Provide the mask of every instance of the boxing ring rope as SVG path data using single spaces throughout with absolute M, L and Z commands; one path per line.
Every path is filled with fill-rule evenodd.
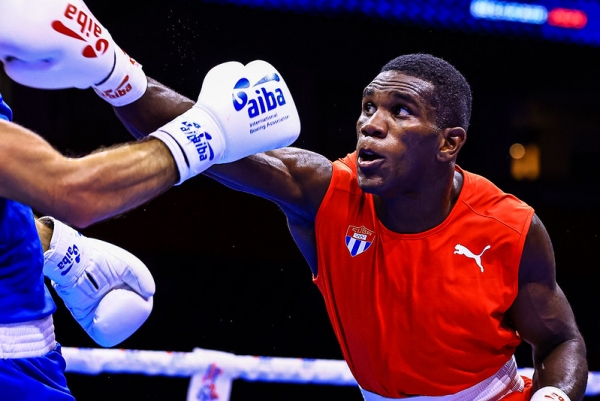
M 62 351 L 67 363 L 66 372 L 93 375 L 103 373 L 116 373 L 154 375 L 181 377 L 191 377 L 187 401 L 204 400 L 229 400 L 232 380 L 237 380 L 305 384 L 350 385 L 357 385 L 345 361 L 339 360 L 308 359 L 237 355 L 219 351 L 196 348 L 191 352 L 176 352 L 120 349 L 107 349 L 62 347 Z M 600 395 L 600 372 L 590 372 L 586 392 L 587 396 Z M 530 377 L 533 373 L 533 368 L 519 368 L 519 374 Z

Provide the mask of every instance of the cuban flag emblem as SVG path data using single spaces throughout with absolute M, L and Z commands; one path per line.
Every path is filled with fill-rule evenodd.
M 371 245 L 375 236 L 374 231 L 370 230 L 363 226 L 359 227 L 354 226 L 350 225 L 347 230 L 345 239 L 346 245 L 352 257 L 354 257 L 362 253 L 368 249 Z

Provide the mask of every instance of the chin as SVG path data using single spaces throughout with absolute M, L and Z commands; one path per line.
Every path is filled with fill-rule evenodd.
M 362 191 L 366 193 L 375 194 L 379 193 L 383 188 L 383 184 L 381 178 L 379 177 L 368 178 L 364 177 L 359 174 L 358 179 L 358 184 Z

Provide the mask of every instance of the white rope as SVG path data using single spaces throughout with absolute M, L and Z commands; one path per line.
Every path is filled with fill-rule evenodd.
M 348 385 L 357 385 L 345 361 L 341 360 L 334 360 L 249 356 L 241 356 L 230 353 L 196 348 L 193 352 L 178 352 L 114 349 L 77 348 L 63 347 L 62 351 L 67 363 L 66 372 L 84 374 L 121 373 L 189 377 L 209 371 L 212 366 L 218 366 L 230 379 L 241 379 L 249 381 L 279 382 L 313 384 Z M 600 395 L 600 372 L 590 372 L 586 392 L 587 396 Z M 519 368 L 519 374 L 529 377 L 533 375 L 533 368 Z
M 196 349 L 192 352 L 176 352 L 112 349 L 99 349 L 63 347 L 62 351 L 67 363 L 67 372 L 85 374 L 114 373 L 122 373 L 187 377 L 205 371 L 212 365 L 217 365 L 233 379 L 242 379 L 250 381 L 262 381 L 329 384 L 338 385 L 357 385 L 346 363 L 339 360 L 316 360 L 296 358 L 286 358 L 243 356 L 212 350 Z

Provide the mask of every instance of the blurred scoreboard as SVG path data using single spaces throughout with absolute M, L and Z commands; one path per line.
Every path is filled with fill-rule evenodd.
M 372 17 L 396 20 L 400 22 L 430 27 L 446 28 L 470 32 L 489 33 L 526 36 L 554 41 L 562 41 L 594 46 L 600 46 L 600 0 L 552 0 L 521 2 L 512 2 L 489 0 L 418 0 L 414 1 L 382 0 L 204 0 L 209 3 L 233 4 L 287 11 L 326 14 L 346 13 L 361 14 Z

